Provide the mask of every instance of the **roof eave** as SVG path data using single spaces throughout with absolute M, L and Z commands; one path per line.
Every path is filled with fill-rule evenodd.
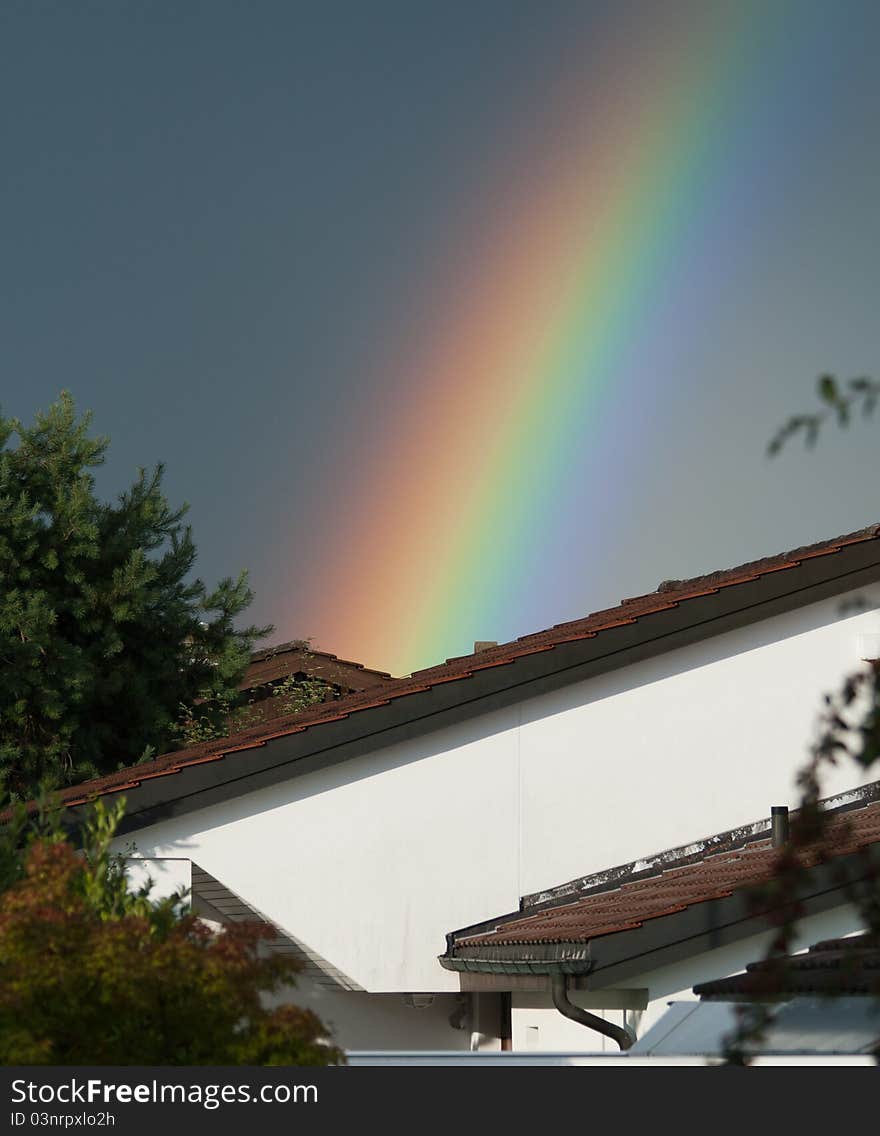
M 517 976 L 524 975 L 553 975 L 582 976 L 589 974 L 593 965 L 589 953 L 589 944 L 553 944 L 543 958 L 527 957 L 535 951 L 518 951 L 514 948 L 501 953 L 488 948 L 479 953 L 461 955 L 457 954 L 440 956 L 438 960 L 444 969 L 456 972 Z
M 480 963 L 483 974 L 548 973 L 552 971 L 516 969 L 520 963 L 543 966 L 565 961 L 563 955 L 574 947 L 586 952 L 592 984 L 598 987 L 626 982 L 645 973 L 770 930 L 772 911 L 765 906 L 754 907 L 751 888 L 744 887 L 721 897 L 691 904 L 677 912 L 644 919 L 639 926 L 613 933 L 597 935 L 590 940 L 540 944 L 540 952 L 532 945 L 510 943 L 479 947 L 453 941 L 440 961 L 446 969 L 464 971 L 477 968 L 467 964 Z M 846 903 L 850 903 L 866 889 L 870 891 L 880 862 L 880 849 L 873 845 L 869 850 L 851 853 L 814 866 L 803 873 L 798 897 L 802 916 L 816 915 Z
M 478 657 L 466 674 L 445 680 L 425 678 L 425 688 L 396 695 L 394 688 L 377 691 L 375 704 L 347 708 L 344 700 L 333 705 L 336 720 L 294 723 L 291 732 L 264 738 L 242 735 L 228 748 L 165 770 L 151 771 L 149 766 L 126 769 L 127 783 L 95 789 L 99 793 L 126 791 L 129 801 L 123 831 L 131 831 L 348 759 L 458 721 L 503 708 L 526 698 L 546 693 L 784 612 L 877 582 L 880 572 L 875 539 L 842 547 L 837 553 L 806 560 L 796 573 L 778 572 L 684 600 L 671 596 L 671 607 L 575 640 L 549 645 L 505 662 L 483 666 Z

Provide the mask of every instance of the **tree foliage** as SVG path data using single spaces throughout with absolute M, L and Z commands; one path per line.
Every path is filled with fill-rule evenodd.
M 162 491 L 163 466 L 140 474 L 114 505 L 97 499 L 93 471 L 104 462 L 109 439 L 89 436 L 90 413 L 78 418 L 72 397 L 66 392 L 30 427 L 0 415 L 0 772 L 13 796 L 31 797 L 38 784 L 71 785 L 179 745 L 180 708 L 207 696 L 234 697 L 255 641 L 272 628 L 235 628 L 235 621 L 253 599 L 245 573 L 221 581 L 212 591 L 191 574 L 197 555 L 190 528 L 183 521 L 187 506 L 172 509 Z
M 832 375 L 824 374 L 817 381 L 817 394 L 820 406 L 816 411 L 792 416 L 775 433 L 767 445 L 768 456 L 776 456 L 793 436 L 802 435 L 809 448 L 816 444 L 822 425 L 831 418 L 842 426 L 847 426 L 856 412 L 865 417 L 871 417 L 880 396 L 880 381 L 862 376 L 842 382 Z
M 778 852 L 771 891 L 777 921 L 766 958 L 778 964 L 777 977 L 785 979 L 784 959 L 796 949 L 805 854 L 824 858 L 830 854 L 827 814 L 821 804 L 823 775 L 842 762 L 853 762 L 860 772 L 880 762 L 880 660 L 874 659 L 842 678 L 838 689 L 824 695 L 808 757 L 795 775 L 800 797 L 791 825 L 790 838 Z M 880 396 L 880 380 L 862 377 L 841 384 L 831 375 L 822 375 L 816 389 L 823 408 L 812 414 L 792 416 L 774 435 L 768 445 L 768 456 L 776 456 L 790 438 L 802 433 L 809 447 L 817 441 L 822 425 L 829 419 L 846 428 L 856 411 L 869 418 Z M 874 868 L 868 863 L 864 879 L 847 879 L 838 868 L 836 881 L 857 910 L 865 930 L 880 937 L 880 885 Z M 740 1006 L 737 1027 L 726 1041 L 726 1055 L 730 1064 L 747 1064 L 749 1048 L 762 1036 L 770 1022 L 769 1006 L 758 1002 Z M 767 888 L 755 892 L 756 907 L 767 909 Z
M 207 693 L 192 707 L 181 705 L 178 733 L 185 744 L 192 745 L 226 736 L 262 723 L 266 720 L 267 702 L 272 701 L 282 715 L 299 713 L 315 705 L 339 697 L 334 687 L 320 679 L 292 674 L 283 679 L 265 684 L 269 694 L 260 699 L 237 694 L 231 698 L 226 692 Z
M 293 983 L 299 965 L 288 956 L 267 955 L 259 946 L 267 931 L 251 924 L 230 924 L 217 934 L 183 909 L 181 895 L 153 902 L 149 882 L 134 893 L 128 889 L 122 860 L 109 851 L 123 803 L 107 811 L 99 800 L 85 829 L 81 855 L 64 837 L 53 815 L 42 811 L 36 825 L 18 808 L 0 851 L 0 863 L 7 886 L 0 893 L 0 1064 L 197 1065 L 201 1064 L 322 1065 L 342 1062 L 344 1056 L 327 1040 L 327 1030 L 313 1013 L 289 1004 L 267 1010 L 263 998 Z

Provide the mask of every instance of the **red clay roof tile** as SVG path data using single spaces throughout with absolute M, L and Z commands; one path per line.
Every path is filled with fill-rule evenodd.
M 646 617 L 674 609 L 681 604 L 716 592 L 718 588 L 752 582 L 767 574 L 797 566 L 802 560 L 833 555 L 846 546 L 880 538 L 880 524 L 828 541 L 692 579 L 663 582 L 655 592 L 629 599 L 617 606 L 522 637 L 516 640 L 419 671 L 408 677 L 393 679 L 386 672 L 372 671 L 323 652 L 308 650 L 312 655 L 344 665 L 376 679 L 372 685 L 340 699 L 319 704 L 304 711 L 262 723 L 229 738 L 211 741 L 163 755 L 144 765 L 119 771 L 61 792 L 63 801 L 72 805 L 84 796 L 115 792 L 130 784 L 133 772 L 141 780 L 147 775 L 162 775 L 249 748 L 257 748 L 276 738 L 284 737 L 378 707 L 445 683 L 468 680 L 478 671 L 511 664 L 525 657 L 576 641 L 592 639 L 605 631 L 637 623 Z M 302 650 L 303 643 L 294 643 L 260 652 L 268 658 L 285 650 Z
M 797 995 L 880 995 L 880 937 L 869 932 L 850 937 L 828 940 L 812 945 L 806 953 L 761 960 L 748 965 L 744 973 L 694 986 L 694 992 L 705 998 L 724 1000 L 758 1000 L 770 998 L 787 998 Z
M 740 852 L 716 855 L 613 888 L 516 918 L 504 919 L 494 931 L 456 937 L 455 950 L 465 954 L 468 947 L 584 942 L 640 926 L 647 921 L 681 911 L 691 906 L 730 896 L 736 891 L 767 883 L 775 876 L 779 853 L 765 838 L 746 844 Z M 823 845 L 801 851 L 801 864 L 809 867 L 826 859 L 843 856 L 880 842 L 880 801 L 829 818 Z

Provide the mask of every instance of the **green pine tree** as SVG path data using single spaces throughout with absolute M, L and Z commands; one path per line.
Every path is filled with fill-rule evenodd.
M 38 414 L 33 428 L 0 414 L 0 778 L 15 797 L 32 797 L 40 784 L 59 786 L 76 783 L 176 747 L 180 709 L 207 697 L 210 705 L 231 705 L 255 641 L 272 631 L 271 627 L 236 629 L 234 622 L 253 599 L 246 573 L 222 580 L 212 592 L 191 573 L 197 554 L 189 527 L 183 523 L 186 507 L 171 509 L 162 491 L 162 465 L 150 473 L 142 469 L 133 485 L 112 505 L 97 499 L 92 471 L 103 463 L 109 439 L 89 437 L 90 413 L 78 418 L 72 397 L 65 391 L 46 413 Z

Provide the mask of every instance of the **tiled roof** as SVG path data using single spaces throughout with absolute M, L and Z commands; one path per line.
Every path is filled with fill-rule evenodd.
M 291 677 L 301 680 L 317 681 L 324 684 L 324 697 L 313 701 L 320 703 L 334 701 L 354 693 L 391 685 L 396 681 L 388 673 L 367 668 L 362 664 L 339 658 L 333 654 L 312 649 L 307 642 L 293 641 L 254 653 L 239 688 L 247 697 L 250 726 L 268 724 L 289 715 L 284 698 L 272 697 L 279 692 L 279 684 Z
M 760 961 L 748 965 L 745 973 L 695 986 L 693 991 L 702 997 L 720 1000 L 755 1000 L 803 995 L 880 995 L 880 937 L 870 932 L 850 937 L 827 940 L 814 945 L 805 953 Z
M 648 630 L 652 618 L 698 602 L 703 598 L 743 586 L 743 604 L 750 609 L 756 600 L 745 597 L 749 584 L 784 573 L 792 575 L 792 593 L 810 587 L 809 565 L 838 555 L 846 549 L 879 540 L 880 524 L 837 538 L 692 579 L 662 582 L 655 592 L 625 600 L 619 605 L 474 654 L 447 660 L 444 664 L 416 672 L 407 678 L 392 679 L 377 671 L 384 681 L 354 694 L 257 726 L 228 738 L 212 741 L 164 755 L 148 763 L 125 769 L 64 791 L 60 796 L 70 806 L 82 803 L 92 796 L 134 789 L 146 781 L 222 759 L 227 755 L 261 747 L 275 740 L 315 728 L 492 671 L 501 671 L 524 659 L 581 641 L 593 640 L 635 624 Z M 694 621 L 701 618 L 695 605 Z
M 292 641 L 255 652 L 251 657 L 251 662 L 240 685 L 241 690 L 246 691 L 286 678 L 292 674 L 303 674 L 311 678 L 319 679 L 348 692 L 356 692 L 390 684 L 394 681 L 389 673 L 367 668 L 363 664 L 340 658 L 334 654 L 314 649 L 305 641 Z
M 647 922 L 769 882 L 775 875 L 779 853 L 767 839 L 750 841 L 737 849 L 711 854 L 699 860 L 667 868 L 653 875 L 520 917 L 504 917 L 495 930 L 471 935 L 459 931 L 454 940 L 454 954 L 466 956 L 470 948 L 541 944 L 583 943 L 641 927 Z M 830 815 L 823 844 L 799 852 L 801 866 L 808 868 L 829 859 L 844 856 L 880 842 L 880 802 L 874 801 L 862 807 Z
M 774 573 L 796 569 L 806 561 L 834 555 L 846 546 L 880 538 L 880 523 L 856 532 L 728 569 L 685 580 L 669 580 L 661 582 L 656 591 L 624 600 L 616 607 L 600 611 L 574 621 L 558 624 L 550 628 L 480 652 L 478 657 L 470 655 L 448 660 L 445 664 L 416 672 L 413 679 L 444 678 L 452 669 L 477 664 L 481 667 L 502 664 L 530 652 L 550 649 L 568 641 L 592 637 L 602 632 L 678 606 L 682 603 L 729 587 L 751 582 Z

